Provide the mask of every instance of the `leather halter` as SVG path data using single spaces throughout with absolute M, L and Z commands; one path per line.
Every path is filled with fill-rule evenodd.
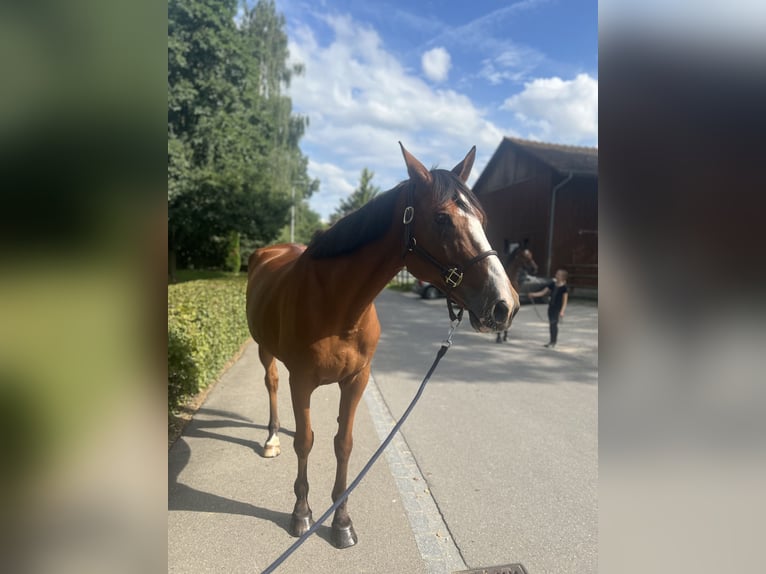
M 488 250 L 477 255 L 462 265 L 443 265 L 424 248 L 418 244 L 412 230 L 412 222 L 414 218 L 414 204 L 412 187 L 408 187 L 406 198 L 406 205 L 403 216 L 404 232 L 404 243 L 403 258 L 409 253 L 415 253 L 434 266 L 440 271 L 441 277 L 447 287 L 446 296 L 451 321 L 461 320 L 463 312 L 463 307 L 459 305 L 459 313 L 455 314 L 452 307 L 455 303 L 451 296 L 452 290 L 458 287 L 462 282 L 466 270 L 476 263 L 492 255 L 498 256 L 496 250 Z

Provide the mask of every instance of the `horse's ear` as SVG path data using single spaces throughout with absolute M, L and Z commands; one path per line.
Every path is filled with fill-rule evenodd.
M 401 142 L 399 142 L 404 158 L 410 178 L 427 186 L 431 185 L 432 181 L 432 177 L 430 173 L 421 162 L 406 150 Z
M 469 177 L 475 158 L 476 148 L 474 145 L 464 159 L 453 168 L 451 172 L 456 175 L 465 183 Z

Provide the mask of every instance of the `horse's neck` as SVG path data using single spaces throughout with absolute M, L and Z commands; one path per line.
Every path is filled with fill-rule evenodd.
M 522 265 L 522 263 L 518 257 L 515 257 L 507 266 L 507 272 L 508 276 L 512 279 L 516 279 L 516 278 L 520 272 Z
M 347 316 L 350 322 L 354 321 L 368 310 L 378 295 L 404 266 L 402 255 L 402 236 L 398 233 L 403 232 L 394 225 L 389 233 L 377 240 L 358 248 L 353 252 L 342 256 L 325 259 L 309 260 L 309 265 L 314 266 L 316 275 L 321 277 L 321 284 L 327 299 L 337 305 L 338 311 Z
M 360 297 L 358 301 L 360 305 L 370 306 L 378 295 L 404 266 L 400 243 L 383 239 L 376 245 L 365 246 L 359 250 L 359 259 L 360 265 L 352 264 L 352 272 L 356 268 L 355 286 Z M 366 273 L 359 273 L 358 269 L 366 269 Z M 381 244 L 386 246 L 383 250 L 377 248 Z

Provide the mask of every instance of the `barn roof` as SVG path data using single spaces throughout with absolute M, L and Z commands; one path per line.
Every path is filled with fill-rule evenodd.
M 485 181 L 503 159 L 509 149 L 515 148 L 537 159 L 562 175 L 572 173 L 576 175 L 597 176 L 598 172 L 598 148 L 590 147 L 571 146 L 551 143 L 533 141 L 516 138 L 505 137 L 495 152 L 475 184 L 474 189 L 482 189 Z
M 562 173 L 598 174 L 598 148 L 573 146 L 531 141 L 507 137 L 503 139 L 526 151 L 551 167 Z

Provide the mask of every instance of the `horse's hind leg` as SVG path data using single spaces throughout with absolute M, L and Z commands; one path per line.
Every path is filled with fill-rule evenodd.
M 263 455 L 266 458 L 272 458 L 278 456 L 281 451 L 278 433 L 280 426 L 277 405 L 278 375 L 275 357 L 259 346 L 259 356 L 265 370 L 265 382 L 269 396 L 270 413 L 269 420 L 269 431 L 268 438 L 264 446 Z
M 369 365 L 355 376 L 341 382 L 341 396 L 338 423 L 338 432 L 334 440 L 335 451 L 337 462 L 336 478 L 332 494 L 332 499 L 334 503 L 347 488 L 347 477 L 348 465 L 353 445 L 353 438 L 352 434 L 355 414 L 359 401 L 367 384 L 370 370 Z M 347 503 L 345 500 L 337 509 L 331 526 L 331 541 L 338 548 L 344 548 L 355 545 L 358 539 L 347 511 Z

